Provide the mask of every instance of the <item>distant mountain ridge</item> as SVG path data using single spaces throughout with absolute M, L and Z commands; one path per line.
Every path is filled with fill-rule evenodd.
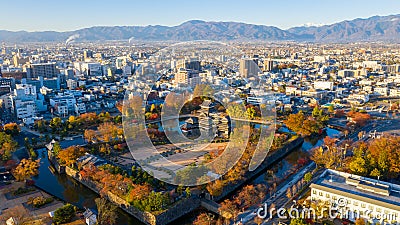
M 298 41 L 321 42 L 344 42 L 377 41 L 400 42 L 400 15 L 391 15 L 389 16 L 376 16 L 365 19 L 356 19 L 322 26 L 296 27 L 285 30 L 272 26 L 258 25 L 235 22 L 207 22 L 199 20 L 193 20 L 185 22 L 177 26 L 170 26 L 172 27 L 158 25 L 140 26 L 98 26 L 65 32 L 46 31 L 36 32 L 32 32 L 20 31 L 16 32 L 0 30 L 0 41 L 15 43 L 20 42 L 63 42 L 72 36 L 78 41 L 128 40 L 132 37 L 137 40 L 156 41 L 179 41 L 202 40 L 233 41 L 233 40 L 244 41 L 249 41 L 253 40 L 262 41 Z

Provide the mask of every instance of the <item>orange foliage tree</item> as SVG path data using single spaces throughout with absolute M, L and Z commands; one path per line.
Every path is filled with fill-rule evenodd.
M 64 165 L 73 167 L 73 166 L 77 159 L 78 158 L 84 155 L 86 151 L 85 150 L 83 147 L 77 146 L 71 146 L 59 152 L 60 153 L 56 156 L 59 158 L 61 164 Z

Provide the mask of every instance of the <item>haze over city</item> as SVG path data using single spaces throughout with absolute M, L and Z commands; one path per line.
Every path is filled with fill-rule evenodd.
M 7 22 L 0 25 L 0 30 L 18 31 L 22 30 L 29 31 L 67 31 L 96 26 L 137 26 L 156 25 L 175 26 L 189 20 L 222 21 L 228 21 L 241 22 L 260 25 L 276 26 L 282 29 L 287 29 L 296 26 L 330 24 L 341 21 L 359 18 L 365 18 L 377 15 L 390 15 L 399 14 L 400 2 L 393 0 L 384 0 L 380 1 L 370 0 L 354 0 L 350 1 L 340 0 L 332 2 L 328 1 L 306 0 L 298 1 L 294 0 L 274 1 L 230 1 L 226 0 L 214 1 L 210 0 L 183 2 L 179 0 L 165 1 L 160 0 L 150 1 L 132 1 L 128 0 L 110 1 L 105 0 L 95 1 L 64 0 L 60 1 L 52 1 L 48 0 L 36 1 L 23 0 L 14 2 L 6 1 L 2 3 L 2 14 Z

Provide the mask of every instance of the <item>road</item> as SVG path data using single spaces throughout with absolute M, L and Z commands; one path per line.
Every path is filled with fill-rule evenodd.
M 285 180 L 285 182 L 279 185 L 278 189 L 275 193 L 274 195 L 269 198 L 262 204 L 261 205 L 267 204 L 269 207 L 271 204 L 275 204 L 277 209 L 278 208 L 284 206 L 287 202 L 288 200 L 286 194 L 287 189 L 291 187 L 304 177 L 305 174 L 315 169 L 316 165 L 313 161 L 311 163 L 292 176 L 290 179 Z M 242 222 L 244 224 L 254 224 L 254 219 L 257 215 L 258 208 L 250 210 L 246 211 L 238 216 L 238 220 Z

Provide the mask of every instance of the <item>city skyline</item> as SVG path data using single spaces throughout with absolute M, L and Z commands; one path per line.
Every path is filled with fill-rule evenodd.
M 383 16 L 399 14 L 396 9 L 400 8 L 400 2 L 391 0 L 379 1 L 362 1 L 358 0 L 347 2 L 343 0 L 337 1 L 333 4 L 322 1 L 307 0 L 299 2 L 292 0 L 288 0 L 284 3 L 267 1 L 258 1 L 252 4 L 236 1 L 223 1 L 213 2 L 208 0 L 200 2 L 192 2 L 188 4 L 183 4 L 176 0 L 166 2 L 157 0 L 149 2 L 133 2 L 124 0 L 116 2 L 102 1 L 89 1 L 81 2 L 74 0 L 61 4 L 46 0 L 38 2 L 24 1 L 3 3 L 3 17 L 8 19 L 7 23 L 0 26 L 0 30 L 19 31 L 67 31 L 96 26 L 141 26 L 152 25 L 175 26 L 189 20 L 219 21 L 240 22 L 260 25 L 275 26 L 282 29 L 305 25 L 321 25 L 332 24 L 340 21 L 371 17 L 376 15 Z

